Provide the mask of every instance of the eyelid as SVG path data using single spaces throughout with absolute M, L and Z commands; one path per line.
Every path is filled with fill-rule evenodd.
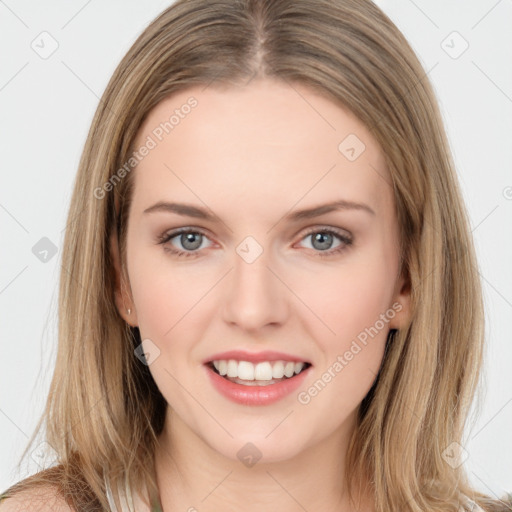
M 206 237 L 210 238 L 208 231 L 203 228 L 201 228 L 194 226 L 183 226 L 181 227 L 167 229 L 160 234 L 156 237 L 159 241 L 163 240 L 167 238 L 172 238 L 182 233 L 195 232 L 202 234 Z
M 332 232 L 340 236 L 348 238 L 352 238 L 351 234 L 348 230 L 324 224 L 319 224 L 305 228 L 304 237 L 312 233 L 320 232 L 325 231 Z M 302 233 L 302 229 L 299 233 Z

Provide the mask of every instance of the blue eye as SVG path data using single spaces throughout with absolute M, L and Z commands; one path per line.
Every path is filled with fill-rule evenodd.
M 209 240 L 203 232 L 196 229 L 185 228 L 181 228 L 171 232 L 165 233 L 158 238 L 158 243 L 164 245 L 164 250 L 179 257 L 195 257 L 201 254 L 199 250 L 206 247 L 201 247 L 205 239 Z M 312 238 L 311 248 L 319 257 L 333 256 L 343 251 L 353 243 L 352 238 L 333 229 L 323 228 L 316 228 L 309 231 L 301 240 Z M 183 249 L 177 248 L 173 243 L 169 243 L 176 238 Z M 333 248 L 331 248 L 336 239 L 340 242 Z
M 332 229 L 322 228 L 317 228 L 309 231 L 303 239 L 311 238 L 311 242 L 312 248 L 317 250 L 318 255 L 322 257 L 329 256 L 340 253 L 353 243 L 351 238 Z M 337 239 L 341 242 L 332 250 L 332 244 L 335 239 Z
M 182 229 L 165 234 L 159 238 L 159 244 L 166 244 L 172 240 L 177 238 L 184 250 L 177 249 L 171 245 L 170 246 L 164 245 L 164 250 L 174 254 L 179 257 L 193 257 L 198 255 L 198 251 L 207 235 L 199 231 L 183 228 Z

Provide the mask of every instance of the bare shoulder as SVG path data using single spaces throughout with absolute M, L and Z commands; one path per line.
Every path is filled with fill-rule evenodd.
M 20 491 L 12 496 L 4 499 L 0 503 L 0 512 L 75 512 L 75 510 L 66 503 L 63 497 L 58 495 L 55 489 L 49 487 L 44 488 L 38 488 Z

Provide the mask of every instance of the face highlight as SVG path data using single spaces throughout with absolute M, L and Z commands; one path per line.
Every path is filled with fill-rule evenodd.
M 127 233 L 127 263 L 132 314 L 124 319 L 140 328 L 141 340 L 149 339 L 158 354 L 148 367 L 168 404 L 174 430 L 198 438 L 209 449 L 233 460 L 248 441 L 256 445 L 267 462 L 289 459 L 330 439 L 342 445 L 355 419 L 358 406 L 371 387 L 380 367 L 389 330 L 400 327 L 408 313 L 408 294 L 400 277 L 399 232 L 390 177 L 380 148 L 362 123 L 345 109 L 308 88 L 261 80 L 239 88 L 193 87 L 159 103 L 150 113 L 137 135 L 137 148 L 150 138 L 157 142 L 133 172 L 134 186 Z M 243 405 L 226 398 L 211 384 L 206 363 L 216 354 L 233 350 L 282 352 L 312 364 L 298 389 L 277 401 L 264 405 Z M 169 133 L 154 131 L 178 109 L 182 115 Z M 198 101 L 194 109 L 179 110 L 192 95 Z

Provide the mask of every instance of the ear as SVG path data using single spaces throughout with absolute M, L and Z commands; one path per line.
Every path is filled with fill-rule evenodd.
M 392 303 L 392 307 L 396 314 L 390 321 L 389 324 L 391 329 L 403 329 L 409 326 L 411 318 L 411 285 L 408 271 L 405 269 L 397 280 L 395 287 L 395 291 Z
M 115 280 L 115 291 L 114 289 L 116 307 L 120 315 L 130 326 L 135 327 L 138 325 L 136 312 L 131 295 L 128 291 L 130 287 L 125 278 L 121 270 L 121 261 L 118 241 L 116 232 L 114 230 L 110 236 L 110 253 L 114 268 Z M 130 309 L 130 314 L 128 313 L 128 309 Z

